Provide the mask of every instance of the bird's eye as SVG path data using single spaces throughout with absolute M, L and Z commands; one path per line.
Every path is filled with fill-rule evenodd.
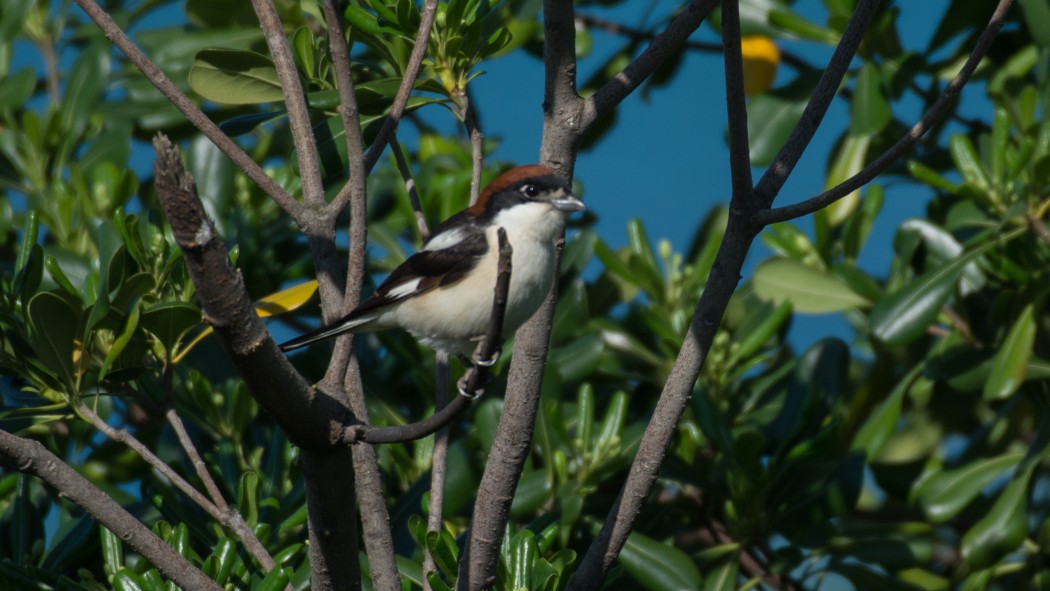
M 526 197 L 534 198 L 538 196 L 540 192 L 536 186 L 532 184 L 527 184 L 522 187 L 521 190 Z

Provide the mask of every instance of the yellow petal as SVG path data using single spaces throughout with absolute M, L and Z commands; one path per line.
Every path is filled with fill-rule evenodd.
M 764 36 L 742 36 L 741 41 L 745 94 L 749 97 L 767 92 L 772 87 L 776 74 L 777 68 L 781 58 L 779 50 L 771 38 Z
M 264 318 L 292 311 L 309 301 L 317 289 L 317 280 L 311 280 L 269 295 L 255 302 L 254 307 L 258 316 Z M 207 327 L 189 343 L 173 358 L 172 363 L 177 364 L 201 341 L 213 332 L 212 326 Z

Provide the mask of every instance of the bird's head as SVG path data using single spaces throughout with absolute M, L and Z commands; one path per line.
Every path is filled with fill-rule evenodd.
M 488 184 L 476 203 L 468 210 L 478 218 L 495 217 L 502 212 L 527 204 L 531 210 L 540 205 L 564 214 L 584 209 L 584 204 L 571 193 L 571 186 L 567 180 L 552 169 L 542 165 L 527 165 L 514 168 L 502 174 Z

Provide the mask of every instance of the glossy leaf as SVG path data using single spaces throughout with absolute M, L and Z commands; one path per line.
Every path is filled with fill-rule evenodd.
M 1014 394 L 1025 380 L 1025 376 L 1032 353 L 1036 334 L 1036 325 L 1033 305 L 1029 304 L 1019 316 L 996 353 L 990 376 L 984 387 L 983 396 L 985 400 L 997 400 L 1007 398 Z
M 197 307 L 185 302 L 170 301 L 168 302 L 161 302 L 148 307 L 142 313 L 140 321 L 143 328 L 155 336 L 169 353 L 173 351 L 174 347 L 186 332 L 201 322 L 201 312 Z
M 868 150 L 872 140 L 870 135 L 855 135 L 849 134 L 841 143 L 829 170 L 824 189 L 829 189 L 842 183 L 861 171 L 865 164 Z M 824 220 L 832 228 L 842 225 L 853 215 L 860 203 L 860 189 L 857 189 L 818 212 L 819 219 Z
M 778 95 L 774 92 L 752 97 L 748 106 L 748 133 L 751 161 L 753 166 L 768 166 L 773 160 L 790 133 L 800 118 L 807 102 L 800 97 Z
M 618 558 L 619 562 L 632 577 L 653 591 L 679 591 L 683 589 L 698 589 L 701 582 L 701 576 L 695 564 L 686 553 L 668 544 L 660 542 L 635 531 L 628 538 Z
M 54 292 L 43 292 L 38 294 L 29 302 L 28 311 L 33 330 L 30 334 L 30 340 L 39 358 L 51 371 L 55 372 L 67 387 L 72 389 L 74 381 L 74 350 L 78 320 L 78 314 L 69 300 Z
M 915 492 L 915 497 L 930 520 L 936 523 L 944 522 L 956 516 L 990 484 L 1007 470 L 1017 465 L 1023 457 L 1024 453 L 1016 452 L 992 458 L 975 460 L 955 469 L 941 471 L 923 480 L 919 487 Z
M 924 334 L 928 326 L 932 324 L 951 295 L 965 267 L 995 244 L 987 243 L 982 246 L 924 274 L 876 304 L 870 315 L 871 328 L 874 335 L 887 344 L 896 345 L 907 343 Z
M 197 54 L 189 73 L 189 83 L 194 92 L 206 99 L 223 104 L 242 105 L 282 101 L 284 97 L 273 62 L 267 56 L 249 51 L 237 50 L 207 49 Z
M 897 430 L 904 398 L 908 390 L 914 381 L 921 373 L 923 366 L 919 365 L 914 368 L 902 379 L 885 400 L 870 412 L 868 418 L 857 432 L 852 441 L 851 449 L 864 451 L 869 461 L 878 458 L 886 444 Z
M 1016 477 L 1008 484 L 987 514 L 978 521 L 963 537 L 961 546 L 962 556 L 973 569 L 979 569 L 993 565 L 1018 547 L 1028 534 L 1027 497 L 1032 468 Z
M 797 312 L 820 314 L 852 309 L 869 305 L 866 299 L 852 291 L 847 285 L 831 274 L 803 264 L 791 259 L 777 258 L 762 262 L 756 269 L 752 281 L 755 293 L 760 298 L 779 305 L 789 301 Z
M 891 120 L 892 116 L 889 103 L 882 89 L 882 78 L 877 65 L 871 62 L 866 62 L 861 68 L 858 74 L 853 100 L 851 104 L 850 131 L 850 136 L 862 136 L 875 134 L 883 130 Z

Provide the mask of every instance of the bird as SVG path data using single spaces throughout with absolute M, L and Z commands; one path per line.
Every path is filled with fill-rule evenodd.
M 349 313 L 336 321 L 281 344 L 280 349 L 286 352 L 346 333 L 356 333 L 395 328 L 404 329 L 429 348 L 455 355 L 466 362 L 490 365 L 496 359 L 480 360 L 471 358 L 475 347 L 483 337 L 489 324 L 498 263 L 498 228 L 504 228 L 512 251 L 511 259 L 512 269 L 504 321 L 504 333 L 513 332 L 534 314 L 550 290 L 555 274 L 554 239 L 561 234 L 568 214 L 586 208 L 572 192 L 569 181 L 549 167 L 534 164 L 516 167 L 500 175 L 488 184 L 475 204 L 455 214 L 440 224 L 418 251 L 393 270 L 370 297 Z

